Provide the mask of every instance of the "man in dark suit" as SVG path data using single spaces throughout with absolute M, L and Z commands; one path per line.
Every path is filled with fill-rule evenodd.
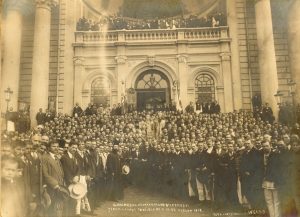
M 37 125 L 43 125 L 45 122 L 45 113 L 43 113 L 42 108 L 40 108 L 38 114 L 37 112 L 36 117 Z
M 194 107 L 193 102 L 190 102 L 190 103 L 185 109 L 186 112 L 189 113 L 194 113 Z
M 268 105 L 270 104 L 266 103 L 262 110 L 262 116 L 263 120 L 269 122 L 271 125 L 274 122 L 275 118 L 274 119 L 272 108 Z
M 32 197 L 30 181 L 30 163 L 28 159 L 22 150 L 22 144 L 20 143 L 16 143 L 14 147 L 14 155 L 16 159 L 18 162 L 18 167 L 21 171 L 20 178 L 19 176 L 20 182 L 21 185 L 22 183 L 22 187 L 24 190 L 24 199 L 25 199 L 24 203 L 26 206 L 26 210 L 23 211 L 27 214 L 28 214 L 29 209 L 29 203 L 32 202 Z
M 102 161 L 98 154 L 96 150 L 96 142 L 94 141 L 90 142 L 90 140 L 86 145 L 86 151 L 85 153 L 87 161 L 87 176 L 89 177 L 88 186 L 88 191 L 87 196 L 90 204 L 91 212 L 92 214 L 97 205 L 97 199 L 99 191 L 98 183 L 99 179 L 99 177 L 103 176 L 103 169 L 100 168 L 103 167 Z
M 272 151 L 270 142 L 268 141 L 263 141 L 262 146 L 263 144 L 263 149 L 264 177 L 262 185 L 262 186 L 264 190 L 264 194 L 265 200 L 269 213 L 270 217 L 281 216 L 281 211 L 278 189 L 280 183 L 281 175 L 278 171 L 278 168 L 279 170 L 281 166 L 280 157 L 280 153 L 277 151 Z
M 245 195 L 252 208 L 256 209 L 262 208 L 263 200 L 262 183 L 263 177 L 263 173 L 264 169 L 261 154 L 257 149 L 255 149 L 250 139 L 245 141 L 245 145 L 246 149 L 244 153 L 242 154 L 240 162 L 240 173 L 242 193 Z
M 26 155 L 26 157 L 28 160 L 30 166 L 29 166 L 30 186 L 32 198 L 32 201 L 36 204 L 38 208 L 34 211 L 39 212 L 41 207 L 40 204 L 40 195 L 42 187 L 41 179 L 42 177 L 41 170 L 41 157 L 39 153 L 38 152 L 39 145 L 37 144 L 32 144 L 32 148 L 30 152 Z M 37 213 L 32 213 L 32 215 L 35 215 Z
M 63 168 L 65 181 L 66 185 L 69 186 L 70 184 L 78 182 L 79 176 L 78 178 L 79 173 L 79 169 L 76 157 L 75 156 L 77 148 L 77 144 L 75 142 L 71 142 L 67 150 L 61 158 L 61 163 Z
M 97 170 L 96 178 L 97 186 L 97 203 L 100 204 L 106 200 L 107 198 L 107 189 L 106 170 L 106 166 L 107 158 L 108 154 L 105 151 L 104 146 L 101 146 L 95 150 L 97 150 L 98 159 Z
M 281 174 L 281 181 L 280 181 L 278 190 L 281 203 L 281 208 L 283 215 L 288 216 L 292 216 L 295 208 L 293 206 L 294 203 L 293 198 L 293 194 L 294 194 L 292 186 L 293 186 L 292 176 L 293 172 L 293 168 L 295 165 L 296 160 L 294 151 L 291 144 L 289 134 L 285 134 L 281 137 L 283 137 L 283 142 L 282 140 L 278 141 L 277 146 L 280 153 L 280 166 L 277 171 Z
M 218 168 L 216 171 L 216 180 L 219 185 L 220 189 L 218 190 L 222 193 L 220 195 L 216 195 L 216 199 L 219 199 L 220 203 L 220 208 L 228 210 L 233 209 L 233 210 L 237 208 L 238 206 L 237 184 L 237 180 L 236 159 L 236 155 L 235 155 L 232 142 L 228 142 L 228 150 L 225 154 L 224 151 L 220 156 L 218 160 Z
M 76 157 L 75 156 L 77 148 L 77 144 L 75 142 L 71 142 L 67 150 L 60 159 L 64 173 L 64 177 L 66 185 L 68 186 L 74 183 L 78 183 L 79 181 L 79 169 Z M 77 201 L 71 198 L 70 198 L 68 202 L 68 211 L 67 213 L 71 215 L 80 215 L 80 210 L 76 210 L 76 205 Z
M 59 193 L 61 188 L 64 186 L 64 172 L 61 164 L 59 158 L 58 160 L 57 156 L 59 152 L 59 145 L 57 141 L 51 141 L 48 145 L 48 153 L 45 153 L 42 158 L 42 164 L 43 180 L 45 185 L 46 183 L 48 192 L 51 198 L 52 203 L 51 204 L 48 210 L 48 215 L 50 216 L 61 217 L 63 216 L 64 204 L 64 200 L 61 198 Z
M 114 145 L 113 148 L 112 152 L 108 155 L 107 160 L 107 174 L 109 189 L 109 194 L 111 200 L 118 201 L 122 199 L 123 199 L 123 193 L 122 174 L 122 167 L 119 152 L 118 145 Z
M 83 111 L 81 107 L 80 107 L 78 103 L 76 103 L 75 107 L 73 109 L 73 117 L 80 117 Z
M 141 162 L 141 151 L 139 145 L 140 144 L 135 144 L 133 148 L 132 147 L 131 156 L 131 172 L 133 184 L 140 185 L 141 185 L 143 181 L 141 175 L 142 171 Z
M 93 107 L 91 103 L 89 103 L 89 104 L 85 111 L 85 115 L 89 116 L 92 115 L 93 115 Z

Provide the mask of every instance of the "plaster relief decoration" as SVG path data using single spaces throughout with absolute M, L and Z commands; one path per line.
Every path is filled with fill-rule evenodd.
M 148 63 L 150 67 L 154 67 L 155 65 L 155 56 L 148 56 Z
M 181 63 L 185 63 L 186 65 L 187 61 L 188 56 L 186 55 L 177 55 L 178 62 Z
M 115 58 L 115 59 L 118 65 L 119 64 L 125 64 L 127 60 L 127 57 L 125 56 L 118 56 L 116 57 Z
M 37 6 L 41 7 L 45 7 L 46 6 L 50 8 L 55 7 L 59 4 L 59 1 L 57 0 L 37 0 L 35 1 Z
M 224 52 L 220 54 L 221 60 L 224 61 L 230 61 L 231 57 L 231 53 L 227 52 Z
M 84 65 L 84 61 L 85 61 L 84 57 L 74 57 L 73 60 L 75 66 L 80 66 Z

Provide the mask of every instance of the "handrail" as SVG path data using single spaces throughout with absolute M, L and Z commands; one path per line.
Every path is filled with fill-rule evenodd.
M 103 42 L 122 42 L 145 41 L 163 41 L 194 40 L 207 40 L 224 39 L 229 38 L 228 27 L 224 26 L 225 27 L 215 27 L 193 28 L 165 29 L 154 29 L 132 30 L 117 30 L 104 32 L 98 31 L 79 31 L 75 32 L 75 43 Z

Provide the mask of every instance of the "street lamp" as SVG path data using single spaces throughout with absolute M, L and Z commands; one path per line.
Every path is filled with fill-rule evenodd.
M 295 82 L 291 79 L 290 79 L 287 84 L 288 84 L 289 88 L 289 93 L 291 97 L 292 95 L 292 102 L 294 106 L 294 97 L 296 89 L 296 82 Z
M 289 95 L 291 96 L 292 100 L 292 110 L 293 116 L 292 120 L 295 120 L 296 116 L 296 112 L 295 103 L 294 97 L 296 90 L 296 82 L 293 81 L 293 79 L 290 79 L 287 84 L 288 84 L 289 88 Z
M 5 99 L 7 103 L 7 106 L 6 111 L 8 111 L 9 103 L 11 99 L 11 94 L 14 92 L 12 91 L 11 90 L 9 87 L 4 91 L 5 93 Z
M 282 99 L 283 93 L 282 92 L 278 90 L 276 94 L 274 96 L 276 100 L 278 106 L 279 104 L 280 106 Z

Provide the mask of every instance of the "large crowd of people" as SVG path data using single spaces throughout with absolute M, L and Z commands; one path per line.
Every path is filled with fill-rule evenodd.
M 226 26 L 226 16 L 222 13 L 215 14 L 203 17 L 199 17 L 192 15 L 187 18 L 181 18 L 183 17 L 178 18 L 152 19 L 147 20 L 135 19 L 123 18 L 125 17 L 112 16 L 104 17 L 98 20 L 94 20 L 88 19 L 84 17 L 80 18 L 77 23 L 76 30 L 79 31 L 93 31 L 116 30 L 129 30 L 152 29 L 165 29 L 188 28 L 213 27 Z
M 93 210 L 108 200 L 118 201 L 124 198 L 124 188 L 131 185 L 152 190 L 192 203 L 198 203 L 203 210 L 224 211 L 240 211 L 244 209 L 267 210 L 270 216 L 295 216 L 299 209 L 300 191 L 299 187 L 300 179 L 299 161 L 300 147 L 299 143 L 300 129 L 298 122 L 291 126 L 282 124 L 248 111 L 221 113 L 216 103 L 205 108 L 214 108 L 213 112 L 195 112 L 191 103 L 183 112 L 173 109 L 161 111 L 135 111 L 123 113 L 121 107 L 117 106 L 111 109 L 89 105 L 84 111 L 78 104 L 74 107 L 72 115 L 47 115 L 41 111 L 36 117 L 39 126 L 22 132 L 12 131 L 3 131 L 1 138 L 2 142 L 1 151 L 2 177 L 1 212 L 9 216 L 79 216 L 83 213 L 93 215 Z

